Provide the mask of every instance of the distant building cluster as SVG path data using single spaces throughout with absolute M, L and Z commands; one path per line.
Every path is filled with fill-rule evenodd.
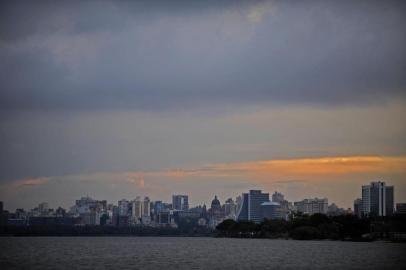
M 88 196 L 83 197 L 75 201 L 75 204 L 68 210 L 61 208 L 53 209 L 49 207 L 48 203 L 41 203 L 36 207 L 28 211 L 22 209 L 18 209 L 13 213 L 8 213 L 2 209 L 4 203 L 0 202 L 2 217 L 0 225 L 14 225 L 18 226 L 35 225 L 64 225 L 87 226 L 95 226 L 99 225 L 106 226 L 128 227 L 129 226 L 142 226 L 163 227 L 167 226 L 176 228 L 182 220 L 191 219 L 195 221 L 198 226 L 213 228 L 226 219 L 236 219 L 237 204 L 231 197 L 222 205 L 216 195 L 212 201 L 210 208 L 207 209 L 206 205 L 189 208 L 189 195 L 173 195 L 171 203 L 159 201 L 152 201 L 147 197 L 142 198 L 138 196 L 134 200 L 121 199 L 115 204 L 110 204 L 105 200 L 96 200 Z
M 96 200 L 88 196 L 76 200 L 74 205 L 68 210 L 59 207 L 55 209 L 49 207 L 48 203 L 44 202 L 29 211 L 17 209 L 13 214 L 3 210 L 3 202 L 0 201 L 0 225 L 12 225 L 19 226 L 36 225 L 111 226 L 123 227 L 134 226 L 171 227 L 176 228 L 187 221 L 193 220 L 197 226 L 215 228 L 218 224 L 227 219 L 242 221 L 252 221 L 258 223 L 265 219 L 276 219 L 289 220 L 293 215 L 302 214 L 311 215 L 319 213 L 332 216 L 336 215 L 353 214 L 359 217 L 370 216 L 388 216 L 394 214 L 394 187 L 379 181 L 362 186 L 362 198 L 354 200 L 354 210 L 340 208 L 334 203 L 328 205 L 328 198 L 308 198 L 294 202 L 289 202 L 282 193 L 275 191 L 270 198 L 269 193 L 264 193 L 260 190 L 250 190 L 235 199 L 229 198 L 222 204 L 217 196 L 214 197 L 209 208 L 204 205 L 189 207 L 189 196 L 177 194 L 172 196 L 172 202 L 153 201 L 148 197 L 142 198 L 138 196 L 131 200 L 123 199 L 114 204 L 109 203 L 105 200 Z M 397 203 L 396 208 L 396 214 L 406 214 L 406 203 Z
M 269 199 L 269 193 L 264 193 L 260 190 L 250 190 L 249 192 L 242 195 L 242 202 L 237 215 L 237 220 L 244 220 L 258 222 L 262 221 L 264 219 L 280 219 L 289 220 L 290 217 L 295 214 L 304 214 L 311 215 L 319 213 L 333 216 L 335 215 L 352 214 L 352 210 L 340 208 L 334 204 L 328 205 L 328 198 L 310 198 L 295 202 L 290 202 L 285 199 L 283 194 L 279 192 L 275 192 L 272 196 L 272 200 Z

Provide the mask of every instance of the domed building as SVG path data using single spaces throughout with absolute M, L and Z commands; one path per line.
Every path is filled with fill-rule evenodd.
M 209 212 L 209 227 L 214 228 L 220 223 L 224 220 L 224 211 L 219 200 L 218 199 L 216 195 L 215 197 L 211 203 L 211 207 L 208 212 Z
M 212 210 L 217 209 L 221 209 L 221 204 L 216 195 L 215 194 L 215 198 L 212 200 L 211 204 L 211 208 Z
M 210 212 L 210 216 L 216 218 L 222 218 L 224 215 L 222 207 L 220 202 L 217 197 L 216 195 L 215 198 L 212 200 L 211 205 Z
M 281 206 L 278 202 L 273 202 L 269 201 L 261 204 L 260 208 L 261 214 L 261 219 L 283 219 L 283 215 L 282 211 Z

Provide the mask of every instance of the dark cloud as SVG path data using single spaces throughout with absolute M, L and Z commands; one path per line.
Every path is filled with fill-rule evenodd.
M 69 1 L 61 1 L 45 0 L 33 1 L 23 0 L 19 1 L 5 0 L 0 2 L 0 41 L 5 42 L 15 42 L 34 35 L 47 35 L 59 32 L 86 33 L 103 30 L 117 30 L 128 25 L 135 17 L 143 19 L 152 20 L 157 19 L 161 16 L 169 15 L 180 16 L 199 15 L 199 14 L 232 7 L 243 8 L 252 4 L 264 2 L 263 0 L 246 1 L 238 0 L 226 0 L 220 1 L 212 0 L 194 1 L 182 0 L 168 1 L 164 0 L 118 1 L 101 0 L 81 1 L 77 0 Z
M 0 16 L 0 86 L 0 107 L 4 110 L 37 109 L 127 109 L 156 110 L 185 107 L 231 104 L 306 103 L 315 104 L 335 104 L 380 102 L 386 98 L 404 97 L 406 82 L 406 38 L 405 1 L 356 1 L 311 1 L 306 3 L 250 1 L 159 1 L 115 2 L 3 1 Z

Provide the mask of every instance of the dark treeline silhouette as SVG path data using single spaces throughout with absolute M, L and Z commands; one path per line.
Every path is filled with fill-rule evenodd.
M 315 214 L 310 216 L 298 214 L 289 221 L 281 220 L 265 220 L 258 224 L 251 221 L 243 221 L 225 220 L 216 227 L 218 237 L 258 238 L 280 238 L 301 240 L 324 239 L 338 240 L 367 241 L 378 239 L 404 240 L 406 229 L 406 216 L 397 215 L 389 217 L 381 217 L 359 218 L 353 215 L 327 216 L 323 214 Z
M 18 226 L 12 225 L 0 226 L 0 236 L 132 236 L 209 236 L 226 237 L 249 238 L 278 238 L 304 240 L 319 240 L 324 239 L 358 241 L 371 241 L 377 239 L 386 239 L 396 241 L 405 241 L 406 233 L 406 216 L 395 215 L 388 217 L 372 217 L 360 219 L 353 215 L 329 216 L 321 214 L 316 214 L 311 216 L 298 214 L 293 217 L 288 221 L 282 220 L 265 220 L 258 224 L 251 221 L 243 221 L 225 220 L 217 226 L 216 231 L 214 231 L 205 226 L 199 226 L 196 219 L 190 217 L 179 220 L 177 228 L 169 226 L 154 227 L 148 226 L 130 226 L 82 225 L 50 224 Z

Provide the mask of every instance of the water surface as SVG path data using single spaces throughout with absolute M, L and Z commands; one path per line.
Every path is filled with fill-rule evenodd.
M 0 269 L 160 269 L 164 270 L 171 269 L 406 269 L 406 245 L 382 242 L 362 243 L 331 241 L 305 241 L 283 240 L 253 239 L 195 238 L 169 237 L 0 237 Z

